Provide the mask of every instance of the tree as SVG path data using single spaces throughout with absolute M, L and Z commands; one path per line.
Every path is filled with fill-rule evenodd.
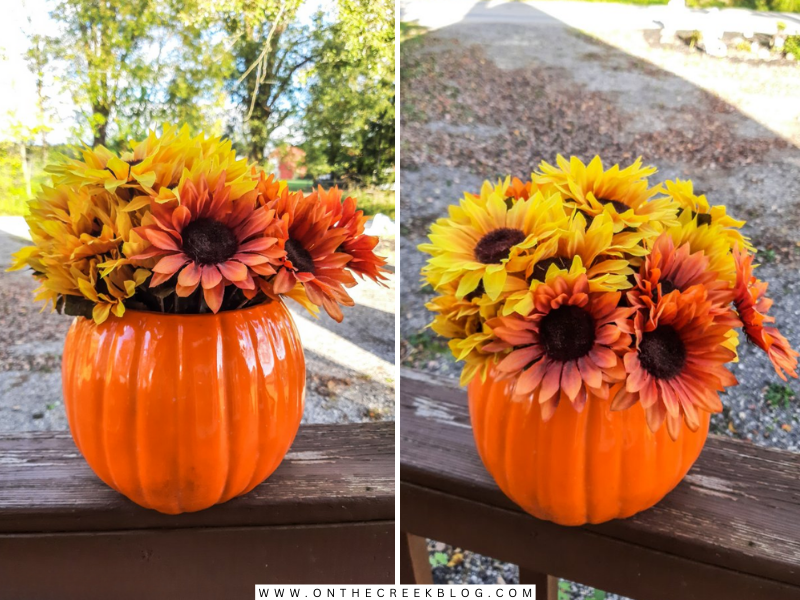
M 36 123 L 32 130 L 33 134 L 38 134 L 42 159 L 47 156 L 47 133 L 53 129 L 50 125 L 51 119 L 51 112 L 48 105 L 49 99 L 45 90 L 45 79 L 47 64 L 47 57 L 45 48 L 46 38 L 40 34 L 30 34 L 30 40 L 31 44 L 26 54 L 26 60 L 30 71 L 36 76 Z M 29 16 L 28 23 L 30 28 L 34 27 Z
M 215 113 L 222 113 L 224 101 L 224 78 L 230 69 L 230 54 L 226 52 L 222 27 L 215 13 L 201 10 L 208 0 L 57 0 L 50 17 L 58 22 L 62 30 L 58 36 L 44 37 L 40 53 L 48 61 L 59 61 L 66 74 L 62 81 L 82 115 L 81 123 L 91 131 L 93 145 L 101 144 L 116 147 L 128 139 L 143 136 L 147 130 L 164 122 L 187 123 L 194 128 L 210 128 Z M 29 64 L 31 71 L 40 67 L 40 61 L 31 54 Z M 38 37 L 31 36 L 32 52 L 39 48 Z
M 338 0 L 338 19 L 325 36 L 319 58 L 310 74 L 307 91 L 310 98 L 302 123 L 305 141 L 302 145 L 310 172 L 315 175 L 330 174 L 334 180 L 349 180 L 360 183 L 374 184 L 393 180 L 395 96 L 394 87 L 394 2 L 390 0 Z
M 125 98 L 138 93 L 153 81 L 153 69 L 146 56 L 147 45 L 153 40 L 154 29 L 160 22 L 162 17 L 156 0 L 58 0 L 50 17 L 60 24 L 62 30 L 59 36 L 47 37 L 44 48 L 50 60 L 63 60 L 68 71 L 64 81 L 92 133 L 94 145 L 107 143 L 109 123 Z
M 233 68 L 229 74 L 227 87 L 237 111 L 237 120 L 231 130 L 240 132 L 248 157 L 252 160 L 261 162 L 275 130 L 286 123 L 301 107 L 299 82 L 302 71 L 310 67 L 316 59 L 318 32 L 297 22 L 296 17 L 303 0 L 230 0 L 223 15 L 226 31 L 232 39 Z

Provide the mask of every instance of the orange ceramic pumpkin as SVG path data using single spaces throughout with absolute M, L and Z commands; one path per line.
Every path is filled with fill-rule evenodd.
M 110 318 L 100 326 L 84 318 L 75 319 L 67 336 L 62 366 L 64 399 L 73 439 L 92 469 L 108 485 L 144 507 L 171 514 L 201 510 L 252 490 L 277 468 L 295 437 L 303 413 L 305 382 L 304 354 L 291 315 L 282 302 L 276 301 L 251 308 L 215 314 L 185 315 L 129 311 L 121 318 Z
M 647 426 L 644 411 L 639 403 L 624 411 L 611 412 L 609 401 L 590 397 L 582 412 L 577 412 L 570 403 L 562 402 L 549 422 L 542 421 L 539 405 L 534 397 L 512 398 L 514 379 L 497 379 L 491 367 L 485 382 L 478 376 L 473 379 L 468 389 L 470 414 L 477 448 L 485 466 L 504 493 L 527 512 L 539 518 L 565 525 L 578 525 L 628 517 L 656 504 L 682 480 L 699 455 L 707 437 L 710 414 L 701 410 L 701 427 L 694 433 L 684 426 L 676 442 L 670 438 L 664 426 L 654 433 Z

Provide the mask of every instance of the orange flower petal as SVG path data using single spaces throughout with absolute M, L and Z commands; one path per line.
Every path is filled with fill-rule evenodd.
M 296 282 L 296 279 L 293 272 L 285 268 L 279 271 L 275 279 L 273 286 L 275 293 L 280 294 L 285 294 L 292 290 Z
M 217 313 L 221 306 L 224 295 L 224 287 L 221 283 L 217 285 L 209 288 L 203 288 L 204 298 L 206 303 L 212 311 L 212 312 Z
M 143 232 L 145 236 L 152 244 L 161 249 L 176 251 L 181 251 L 176 241 L 168 234 L 160 230 L 148 229 L 144 229 Z
M 242 281 L 246 279 L 248 275 L 248 271 L 247 266 L 237 261 L 229 260 L 224 263 L 220 263 L 216 265 L 222 275 L 231 282 L 236 281 Z
M 575 361 L 564 362 L 561 378 L 561 387 L 564 392 L 571 401 L 575 399 L 580 389 L 582 389 L 582 380 L 577 365 Z
M 559 388 L 563 363 L 554 361 L 552 361 L 548 364 L 547 371 L 544 376 L 539 392 L 539 403 L 543 402 L 549 399 L 560 390 Z
M 153 268 L 153 272 L 157 273 L 173 275 L 185 264 L 189 262 L 189 258 L 184 254 L 174 254 L 163 257 Z
M 216 265 L 204 265 L 202 268 L 201 282 L 203 289 L 210 289 L 215 287 L 222 281 L 222 277 Z
M 195 289 L 200 280 L 202 273 L 202 268 L 194 262 L 190 262 L 179 274 L 178 279 L 178 283 L 180 286 L 189 287 Z

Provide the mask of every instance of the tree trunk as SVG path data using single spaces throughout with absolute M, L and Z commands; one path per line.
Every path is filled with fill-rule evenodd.
M 106 146 L 108 118 L 110 113 L 110 111 L 107 107 L 93 107 L 93 128 L 94 136 L 93 147 L 100 145 Z
M 25 183 L 27 197 L 30 199 L 32 197 L 31 176 L 30 166 L 28 162 L 26 143 L 24 141 L 19 145 L 22 170 Z

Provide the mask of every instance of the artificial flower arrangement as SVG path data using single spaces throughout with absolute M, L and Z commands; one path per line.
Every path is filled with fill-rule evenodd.
M 65 406 L 75 442 L 99 478 L 141 505 L 170 513 L 198 510 L 246 492 L 265 479 L 280 463 L 297 431 L 302 414 L 305 386 L 304 356 L 297 332 L 282 297 L 294 299 L 316 316 L 322 307 L 335 321 L 344 318 L 340 306 L 354 305 L 347 291 L 360 275 L 379 283 L 385 281 L 384 259 L 373 253 L 379 239 L 365 234 L 366 216 L 336 188 L 303 194 L 236 155 L 229 141 L 203 135 L 191 136 L 188 127 L 165 126 L 160 136 L 154 132 L 119 155 L 103 147 L 79 149 L 80 158 L 66 158 L 48 168 L 53 180 L 30 204 L 29 223 L 33 244 L 17 252 L 13 268 L 30 267 L 40 284 L 35 298 L 76 318 L 68 334 L 62 364 Z
M 381 282 L 384 260 L 373 253 L 379 238 L 363 235 L 367 218 L 356 207 L 356 201 L 335 188 L 325 191 L 321 187 L 307 195 L 290 192 L 287 185 L 235 155 L 230 142 L 201 134 L 192 138 L 188 128 L 166 127 L 160 137 L 153 132 L 145 140 L 131 143 L 131 150 L 118 156 L 103 147 L 83 149 L 80 159 L 65 158 L 61 163 L 48 168 L 54 185 L 44 186 L 39 197 L 31 201 L 28 222 L 34 244 L 18 251 L 13 269 L 30 267 L 40 284 L 35 297 L 68 314 L 90 316 L 100 325 L 111 315 L 122 317 L 126 309 L 187 314 L 232 310 L 277 299 L 281 295 L 294 299 L 316 315 L 321 307 L 337 321 L 343 320 L 340 305 L 354 305 L 345 288 L 356 285 L 354 274 Z
M 468 194 L 431 227 L 430 242 L 419 247 L 430 256 L 422 275 L 438 294 L 426 307 L 436 314 L 431 327 L 447 339 L 456 358 L 465 362 L 460 382 L 469 385 L 470 411 L 479 454 L 502 489 L 529 513 L 564 524 L 578 524 L 628 516 L 656 503 L 681 480 L 698 455 L 707 435 L 709 415 L 723 410 L 718 394 L 738 382 L 725 365 L 737 360 L 738 328 L 770 358 L 779 377 L 796 376 L 797 354 L 775 327 L 765 284 L 753 275 L 754 248 L 739 230 L 744 225 L 694 191 L 692 182 L 677 180 L 654 186 L 648 180 L 657 170 L 638 161 L 626 168 L 604 168 L 598 156 L 587 163 L 558 156 L 556 166 L 543 162 L 527 183 L 516 179 L 484 184 L 479 195 Z

